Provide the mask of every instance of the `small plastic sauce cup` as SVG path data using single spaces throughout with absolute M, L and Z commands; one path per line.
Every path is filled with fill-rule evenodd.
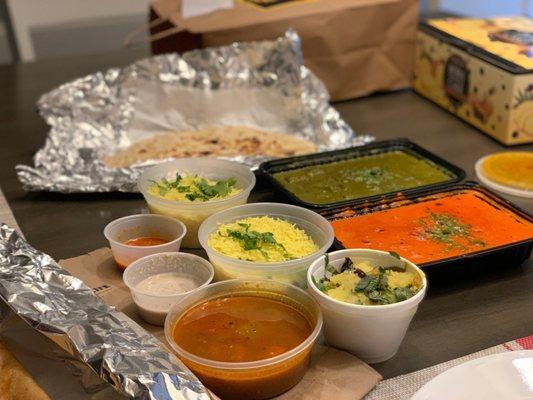
M 419 304 L 424 298 L 427 288 L 427 281 L 424 273 L 414 264 L 402 258 L 406 265 L 407 270 L 414 271 L 422 277 L 422 286 L 419 292 L 412 297 L 404 301 L 386 305 L 356 305 L 337 300 L 320 291 L 313 282 L 313 277 L 318 282 L 324 275 L 325 259 L 321 257 L 312 264 L 308 271 L 308 279 L 309 293 L 319 302 L 324 318 L 324 332 L 326 343 L 332 346 L 352 353 L 367 363 L 377 363 L 385 361 L 391 358 L 396 354 Z M 387 266 L 397 265 L 400 261 L 387 252 L 367 249 L 347 249 L 333 252 L 329 254 L 330 264 L 338 268 L 344 261 L 345 257 L 351 258 L 354 262 L 361 261 L 367 261 L 374 265 Z
M 175 252 L 179 251 L 182 240 L 186 233 L 186 228 L 184 224 L 176 219 L 164 216 L 147 214 L 138 214 L 117 219 L 109 223 L 104 230 L 104 235 L 109 242 L 113 255 L 118 266 L 121 270 L 125 270 L 127 266 L 134 261 L 147 255 L 165 252 Z M 126 241 L 141 237 L 155 237 L 167 240 L 169 241 L 163 244 L 151 246 L 136 246 L 124 244 Z
M 213 280 L 214 272 L 212 265 L 206 260 L 198 256 L 192 254 L 176 252 L 169 252 L 146 256 L 132 263 L 125 271 L 123 277 L 123 281 L 130 290 L 134 301 L 138 308 L 140 316 L 147 322 L 155 325 L 162 326 L 168 313 L 172 306 L 188 295 L 195 292 L 208 285 Z M 137 288 L 138 284 L 145 279 L 155 275 L 171 272 L 176 273 L 193 280 L 198 286 L 194 289 L 183 292 L 177 292 L 171 295 L 163 295 L 152 292 L 147 292 Z
M 267 399 L 278 395 L 288 390 L 299 382 L 304 375 L 308 367 L 311 351 L 322 326 L 322 316 L 318 305 L 315 300 L 304 291 L 294 286 L 270 280 L 254 280 L 236 279 L 217 283 L 207 286 L 183 299 L 173 307 L 169 313 L 165 322 L 165 334 L 167 341 L 178 356 L 184 363 L 200 380 L 208 388 L 223 399 Z M 191 308 L 197 305 L 213 299 L 236 295 L 253 295 L 265 297 L 281 301 L 299 310 L 311 323 L 312 331 L 304 342 L 287 352 L 268 359 L 249 362 L 225 362 L 206 359 L 195 355 L 183 349 L 173 341 L 173 330 L 179 318 Z
M 183 158 L 155 166 L 145 171 L 139 178 L 138 186 L 144 197 L 151 213 L 165 215 L 176 218 L 183 222 L 187 228 L 187 233 L 183 240 L 183 247 L 188 248 L 199 248 L 200 244 L 198 240 L 198 229 L 200 225 L 206 218 L 215 213 L 247 202 L 250 193 L 255 184 L 256 180 L 254 173 L 245 165 L 230 161 L 211 158 Z M 232 177 L 237 180 L 236 187 L 242 189 L 242 191 L 230 197 L 202 202 L 193 202 L 169 200 L 152 194 L 148 191 L 153 182 L 165 178 L 174 180 L 177 172 L 182 173 L 196 174 L 205 178 L 213 180 L 224 180 Z
M 199 230 L 199 239 L 202 246 L 206 251 L 212 264 L 215 268 L 215 281 L 239 278 L 254 279 L 270 279 L 295 285 L 302 288 L 307 287 L 307 270 L 311 263 L 326 252 L 333 242 L 334 237 L 332 225 L 319 214 L 301 207 L 278 203 L 251 203 L 223 211 L 213 215 L 204 221 Z M 255 262 L 242 260 L 225 255 L 211 248 L 208 244 L 209 236 L 222 224 L 228 224 L 244 218 L 265 215 L 274 218 L 278 218 L 292 223 L 307 233 L 318 247 L 317 251 L 304 257 L 282 262 Z

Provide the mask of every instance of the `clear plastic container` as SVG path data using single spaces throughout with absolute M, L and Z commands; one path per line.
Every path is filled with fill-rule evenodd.
M 202 246 L 206 251 L 211 262 L 215 268 L 215 281 L 239 278 L 262 279 L 270 279 L 295 285 L 303 288 L 307 287 L 306 272 L 311 263 L 326 252 L 333 242 L 334 236 L 333 229 L 330 223 L 320 215 L 310 210 L 296 206 L 278 203 L 252 203 L 223 211 L 213 215 L 204 221 L 199 230 L 199 239 Z M 320 249 L 315 252 L 299 259 L 281 262 L 255 262 L 240 260 L 220 253 L 209 246 L 208 241 L 210 234 L 216 230 L 220 224 L 227 224 L 244 218 L 264 215 L 285 220 L 294 224 L 305 231 Z
M 291 285 L 269 280 L 244 280 L 238 279 L 216 283 L 203 288 L 188 296 L 179 303 L 172 307 L 165 321 L 165 334 L 167 341 L 178 356 L 207 387 L 223 399 L 264 399 L 276 396 L 288 390 L 300 381 L 308 367 L 311 351 L 322 326 L 322 317 L 319 306 L 313 298 L 303 290 Z M 224 362 L 211 360 L 199 357 L 183 349 L 173 341 L 173 330 L 180 317 L 191 308 L 208 300 L 235 295 L 252 295 L 276 299 L 294 307 L 301 312 L 311 323 L 313 330 L 304 342 L 287 352 L 268 359 L 249 362 Z
M 175 252 L 179 251 L 182 240 L 186 234 L 187 230 L 184 224 L 176 219 L 164 216 L 147 214 L 136 214 L 117 219 L 109 223 L 104 229 L 104 235 L 109 242 L 115 260 L 119 268 L 123 270 L 134 261 L 147 255 L 165 252 Z M 161 245 L 147 246 L 134 246 L 125 244 L 126 241 L 132 239 L 141 237 L 158 237 L 169 241 Z
M 427 288 L 427 282 L 424 272 L 414 264 L 405 259 L 401 258 L 406 264 L 407 270 L 414 271 L 420 275 L 423 283 L 420 291 L 410 298 L 401 302 L 385 305 L 357 305 L 344 302 L 334 299 L 321 291 L 313 284 L 312 279 L 318 281 L 324 276 L 325 260 L 321 257 L 312 264 L 308 271 L 309 293 L 319 302 L 324 318 L 324 333 L 327 344 L 348 351 L 368 363 L 376 363 L 385 361 L 391 358 L 396 354 L 419 304 L 424 298 Z M 389 266 L 397 265 L 401 261 L 386 252 L 366 249 L 347 249 L 333 252 L 329 254 L 330 265 L 340 268 L 346 256 L 353 260 L 366 261 L 374 265 Z
M 195 292 L 206 286 L 212 281 L 214 274 L 214 270 L 211 264 L 206 260 L 198 256 L 192 254 L 176 252 L 169 252 L 147 256 L 140 259 L 131 264 L 124 272 L 123 279 L 125 284 L 129 288 L 140 315 L 146 322 L 156 325 L 163 326 L 166 317 L 171 307 L 177 303 L 186 296 Z M 142 290 L 137 287 L 143 280 L 152 276 L 169 272 L 177 274 L 195 282 L 196 288 L 188 291 L 179 291 L 171 295 L 163 295 L 152 292 Z
M 200 225 L 206 218 L 215 213 L 247 202 L 250 193 L 256 182 L 255 176 L 248 166 L 234 162 L 211 158 L 184 158 L 166 163 L 162 163 L 147 170 L 139 177 L 138 186 L 147 202 L 151 213 L 161 214 L 176 218 L 183 222 L 187 228 L 187 233 L 183 240 L 183 246 L 187 248 L 199 248 L 200 244 L 198 240 L 198 229 Z M 201 202 L 184 202 L 169 200 L 150 194 L 148 190 L 152 183 L 163 178 L 173 180 L 177 172 L 187 172 L 191 174 L 197 174 L 208 179 L 217 180 L 227 179 L 233 177 L 237 180 L 236 187 L 243 190 L 237 194 L 224 199 Z

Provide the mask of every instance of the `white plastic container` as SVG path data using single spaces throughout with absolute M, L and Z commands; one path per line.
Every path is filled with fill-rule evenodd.
M 248 166 L 234 162 L 211 158 L 184 158 L 166 163 L 162 163 L 147 170 L 139 177 L 138 186 L 148 204 L 151 213 L 170 216 L 178 219 L 186 225 L 187 233 L 183 240 L 183 246 L 187 248 L 199 248 L 200 244 L 198 240 L 198 229 L 200 225 L 206 218 L 215 213 L 247 202 L 250 193 L 256 182 L 255 176 Z M 237 194 L 227 198 L 202 202 L 185 202 L 169 200 L 150 194 L 148 191 L 153 182 L 165 178 L 174 180 L 177 172 L 195 174 L 213 180 L 224 180 L 232 177 L 237 180 L 236 187 L 243 190 Z
M 331 346 L 348 351 L 368 363 L 376 363 L 385 361 L 391 358 L 396 354 L 419 304 L 425 296 L 427 285 L 425 274 L 414 264 L 404 259 L 399 260 L 386 252 L 366 249 L 347 249 L 333 252 L 329 254 L 330 265 L 339 269 L 347 256 L 354 260 L 365 261 L 377 266 L 393 266 L 405 262 L 407 270 L 415 271 L 421 276 L 423 284 L 419 292 L 412 297 L 404 301 L 387 305 L 358 305 L 346 303 L 332 298 L 319 290 L 313 283 L 313 277 L 317 282 L 324 276 L 325 256 L 317 260 L 310 266 L 307 276 L 310 294 L 318 301 L 322 310 L 324 319 L 324 333 L 326 341 Z
M 184 224 L 176 219 L 160 215 L 142 214 L 136 214 L 117 219 L 109 223 L 104 229 L 104 235 L 108 240 L 116 262 L 119 268 L 123 270 L 134 261 L 147 255 L 165 252 L 175 252 L 179 251 L 182 240 L 186 234 L 187 230 Z M 168 242 L 160 245 L 150 246 L 134 246 L 125 244 L 126 241 L 132 239 L 140 237 L 156 237 L 168 240 Z
M 307 285 L 306 272 L 311 263 L 326 252 L 333 242 L 334 235 L 332 226 L 326 219 L 314 212 L 298 206 L 276 203 L 253 203 L 232 208 L 213 215 L 204 221 L 199 230 L 199 239 L 202 246 L 206 251 L 212 264 L 215 268 L 215 281 L 239 278 L 256 279 L 271 279 L 281 282 L 293 284 L 304 289 Z M 210 234 L 216 230 L 220 224 L 227 224 L 244 218 L 264 215 L 285 220 L 294 224 L 305 231 L 312 239 L 319 248 L 316 252 L 298 259 L 282 262 L 261 263 L 241 260 L 227 256 L 216 251 L 207 244 Z
M 184 297 L 197 291 L 206 286 L 212 281 L 214 274 L 214 270 L 211 264 L 206 260 L 193 254 L 174 252 L 151 255 L 141 258 L 130 265 L 125 271 L 123 277 L 124 282 L 131 292 L 134 301 L 138 308 L 139 313 L 142 318 L 149 323 L 160 326 L 163 326 L 166 316 L 173 305 L 179 302 Z M 193 280 L 196 285 L 194 289 L 186 291 L 178 291 L 171 295 L 163 295 L 152 292 L 143 291 L 137 287 L 143 280 L 152 276 L 169 272 L 176 273 L 185 278 Z

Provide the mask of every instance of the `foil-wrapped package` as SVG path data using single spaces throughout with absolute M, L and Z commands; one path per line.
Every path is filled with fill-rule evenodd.
M 125 168 L 111 168 L 102 163 L 102 157 L 111 152 L 122 150 L 139 141 L 163 132 L 193 131 L 211 126 L 229 126 L 242 125 L 264 130 L 297 135 L 315 143 L 319 151 L 331 150 L 367 143 L 374 138 L 356 135 L 329 103 L 329 96 L 324 84 L 303 66 L 299 37 L 290 30 L 284 37 L 274 41 L 238 43 L 229 46 L 191 51 L 182 55 L 168 54 L 141 60 L 123 69 L 112 69 L 87 76 L 65 84 L 41 97 L 38 103 L 39 112 L 51 128 L 44 147 L 34 156 L 34 166 L 17 165 L 17 174 L 26 190 L 37 191 L 80 192 L 137 191 L 136 181 L 143 168 L 162 160 L 150 160 Z M 237 156 L 229 158 L 255 167 L 267 158 L 258 156 L 250 157 Z
M 106 388 L 94 384 L 95 376 L 107 387 L 112 386 L 120 393 L 132 399 L 166 400 L 175 399 L 210 399 L 208 392 L 192 373 L 174 356 L 162 350 L 159 341 L 123 314 L 106 305 L 81 281 L 66 272 L 49 256 L 33 248 L 12 229 L 3 223 L 0 227 L 0 298 L 11 311 L 70 356 L 63 359 L 82 383 L 92 382 L 90 389 L 93 393 Z M 4 331 L 7 314 L 2 312 L 0 316 L 0 325 Z

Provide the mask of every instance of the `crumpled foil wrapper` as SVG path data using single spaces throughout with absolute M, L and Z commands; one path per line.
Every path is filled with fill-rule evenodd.
M 39 112 L 51 127 L 45 145 L 34 157 L 34 167 L 22 165 L 15 167 L 25 190 L 36 191 L 79 192 L 137 191 L 136 182 L 143 168 L 163 160 L 153 160 L 126 168 L 109 168 L 100 161 L 101 157 L 123 149 L 138 141 L 166 131 L 189 131 L 211 126 L 245 125 L 261 129 L 300 135 L 316 143 L 320 152 L 368 143 L 373 137 L 356 135 L 329 103 L 329 95 L 322 82 L 303 66 L 299 37 L 294 31 L 288 31 L 285 36 L 274 41 L 239 43 L 223 47 L 190 51 L 182 55 L 168 54 L 141 60 L 123 69 L 112 69 L 87 76 L 65 84 L 41 97 L 38 103 Z M 245 163 L 254 168 L 267 158 L 237 156 L 230 159 Z
M 27 322 L 30 326 L 66 351 L 73 358 L 65 361 L 82 377 L 87 369 L 91 370 L 121 393 L 132 399 L 166 400 L 175 399 L 211 399 L 207 391 L 192 373 L 172 354 L 164 352 L 155 338 L 123 314 L 105 304 L 80 280 L 67 273 L 49 256 L 33 248 L 12 229 L 3 223 L 0 227 L 0 297 L 12 311 Z

